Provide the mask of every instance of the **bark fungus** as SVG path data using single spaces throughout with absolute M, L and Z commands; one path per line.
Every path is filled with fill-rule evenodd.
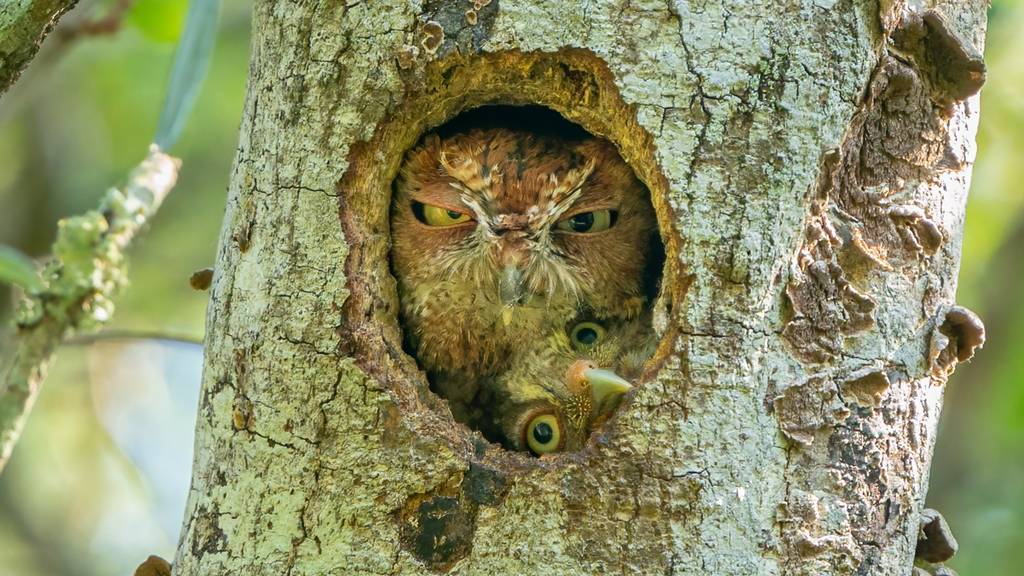
M 976 350 L 983 346 L 985 341 L 985 327 L 976 314 L 965 308 L 959 306 L 955 306 L 941 312 L 931 336 L 929 355 L 932 367 L 932 375 L 942 383 L 951 375 L 958 363 L 970 361 Z
M 933 365 L 973 348 L 978 331 L 942 312 L 952 307 L 977 108 L 978 59 L 984 25 L 985 3 L 942 0 L 917 16 L 903 1 L 822 0 L 592 3 L 428 0 L 421 5 L 367 2 L 340 3 L 256 2 L 248 100 L 211 295 L 192 489 L 174 574 L 559 574 L 645 573 L 905 575 L 910 572 L 943 388 L 931 385 Z M 424 133 L 468 109 L 494 103 L 542 105 L 612 143 L 652 193 L 667 257 L 655 319 L 662 341 L 645 383 L 587 450 L 547 460 L 504 452 L 456 425 L 402 347 L 394 282 L 388 270 L 388 191 L 404 152 Z
M 927 182 L 938 182 L 944 172 L 961 170 L 967 160 L 961 143 L 949 134 L 951 105 L 977 93 L 984 79 L 984 63 L 971 47 L 952 33 L 942 17 L 932 10 L 922 14 L 910 12 L 892 33 L 893 48 L 883 53 L 870 82 L 867 94 L 840 149 L 826 154 L 807 223 L 806 239 L 787 291 L 795 316 L 786 326 L 786 335 L 797 355 L 807 362 L 823 362 L 840 352 L 844 336 L 868 330 L 873 324 L 874 299 L 856 289 L 844 267 L 862 277 L 870 275 L 873 268 L 910 270 L 920 258 L 935 255 L 945 240 L 944 232 L 920 205 L 901 201 Z
M 916 558 L 932 563 L 938 563 L 950 560 L 958 552 L 958 544 L 943 516 L 937 510 L 927 509 L 922 512 L 921 525 L 921 537 L 918 541 L 916 552 Z
M 159 557 L 151 555 L 139 566 L 135 569 L 134 576 L 171 576 L 171 566 L 167 561 Z
M 205 268 L 194 271 L 190 276 L 189 281 L 190 286 L 195 290 L 200 291 L 208 290 L 212 282 L 214 271 L 212 268 Z
M 783 333 L 802 362 L 821 364 L 847 354 L 846 338 L 875 328 L 876 297 L 868 295 L 880 288 L 878 279 L 889 272 L 915 284 L 935 277 L 930 265 L 949 235 L 918 202 L 928 203 L 928 187 L 945 187 L 944 173 L 961 171 L 968 162 L 967 151 L 955 133 L 954 106 L 978 92 L 984 77 L 984 64 L 972 47 L 952 32 L 940 14 L 907 12 L 890 36 L 891 46 L 883 52 L 869 82 L 867 92 L 839 149 L 826 154 L 809 212 L 804 240 L 786 293 L 793 313 Z M 781 428 L 789 439 L 807 447 L 821 435 L 829 439 L 830 475 L 843 497 L 843 514 L 869 519 L 858 528 L 845 527 L 860 540 L 893 530 L 890 516 L 901 513 L 892 495 L 906 489 L 885 476 L 902 476 L 899 466 L 884 465 L 887 450 L 871 441 L 886 414 L 916 407 L 907 397 L 904 404 L 883 401 L 883 394 L 891 389 L 890 375 L 907 381 L 905 370 L 884 371 L 868 368 L 866 375 L 851 379 L 837 389 L 819 377 L 787 390 L 774 401 Z M 975 315 L 957 306 L 948 320 L 939 321 L 931 339 L 931 374 L 943 377 L 984 342 L 984 331 Z M 799 553 L 815 555 L 829 551 L 845 558 L 849 553 L 846 541 L 820 542 L 800 528 L 791 531 L 791 547 Z M 859 566 L 847 565 L 840 573 L 880 565 L 882 557 L 867 555 Z M 861 497 L 885 503 L 880 509 L 846 506 Z M 937 307 L 932 295 L 926 293 L 923 303 L 929 312 Z M 804 564 L 797 573 L 811 573 Z

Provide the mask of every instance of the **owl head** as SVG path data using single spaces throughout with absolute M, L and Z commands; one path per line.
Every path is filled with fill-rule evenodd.
M 487 391 L 495 401 L 491 407 L 491 434 L 510 448 L 540 455 L 581 449 L 591 433 L 610 417 L 654 348 L 656 339 L 646 329 L 641 319 L 626 321 L 576 321 L 544 338 L 535 340 L 506 372 L 487 382 Z
M 658 245 L 655 217 L 645 189 L 609 142 L 597 139 L 569 140 L 506 129 L 466 131 L 446 138 L 430 135 L 407 155 L 396 182 L 391 218 L 393 268 L 398 284 L 402 318 L 412 348 L 427 372 L 465 375 L 466 379 L 501 372 L 524 344 L 586 310 L 603 318 L 633 318 L 645 308 L 653 246 Z

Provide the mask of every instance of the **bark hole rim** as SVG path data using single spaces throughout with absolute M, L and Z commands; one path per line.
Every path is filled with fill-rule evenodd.
M 531 107 L 550 111 L 588 135 L 610 141 L 637 178 L 647 187 L 658 224 L 660 241 L 660 272 L 656 297 L 650 304 L 658 347 L 635 382 L 637 388 L 654 379 L 675 346 L 679 333 L 672 311 L 683 305 L 690 279 L 682 274 L 679 256 L 683 240 L 668 202 L 668 182 L 661 170 L 651 134 L 639 124 L 635 106 L 623 101 L 613 76 L 602 59 L 588 50 L 568 48 L 553 52 L 524 52 L 516 50 L 469 55 L 455 53 L 427 62 L 417 62 L 402 73 L 407 92 L 367 139 L 349 149 L 348 167 L 337 186 L 341 224 L 351 248 L 345 263 L 350 292 L 342 311 L 340 351 L 388 389 L 395 401 L 394 426 L 439 442 L 469 461 L 486 462 L 513 473 L 565 462 L 587 462 L 598 449 L 597 444 L 614 437 L 615 416 L 597 433 L 592 434 L 583 449 L 541 459 L 485 441 L 476 431 L 455 421 L 445 399 L 433 393 L 414 356 L 406 351 L 398 313 L 397 283 L 391 269 L 389 223 L 393 184 L 406 153 L 426 135 L 475 110 L 490 107 Z M 616 412 L 631 410 L 630 394 Z

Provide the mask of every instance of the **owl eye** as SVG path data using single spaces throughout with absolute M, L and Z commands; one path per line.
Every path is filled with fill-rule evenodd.
M 605 338 L 606 330 L 600 325 L 593 322 L 582 322 L 573 326 L 570 332 L 570 338 L 574 347 L 578 349 L 589 349 Z
M 439 227 L 453 226 L 471 221 L 471 217 L 467 214 L 457 211 L 437 206 L 422 203 L 413 201 L 412 206 L 412 210 L 417 219 L 428 226 Z
M 534 454 L 541 455 L 556 452 L 562 448 L 562 431 L 560 422 L 556 415 L 551 413 L 543 413 L 531 418 L 524 431 L 525 443 Z
M 613 226 L 617 218 L 617 211 L 607 209 L 595 211 L 579 213 L 562 220 L 557 223 L 555 227 L 558 230 L 579 233 L 593 233 L 603 231 Z

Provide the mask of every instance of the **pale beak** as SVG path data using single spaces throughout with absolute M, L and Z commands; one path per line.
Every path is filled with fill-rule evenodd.
M 618 401 L 619 397 L 633 388 L 630 383 L 612 371 L 601 369 L 590 369 L 583 372 L 583 376 L 590 385 L 594 406 L 600 409 L 607 404 Z
M 520 304 L 523 296 L 523 274 L 519 267 L 515 265 L 507 265 L 502 269 L 499 281 L 499 295 L 501 304 L 507 308 Z

